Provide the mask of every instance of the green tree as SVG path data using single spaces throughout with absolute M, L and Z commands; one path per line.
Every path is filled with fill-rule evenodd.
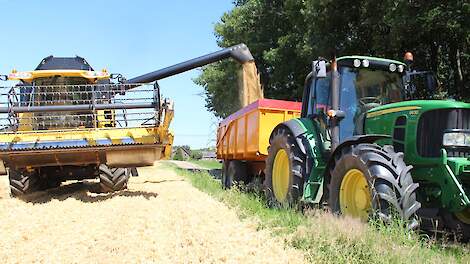
M 415 67 L 421 70 L 430 69 L 437 73 L 440 82 L 450 95 L 465 99 L 470 98 L 469 76 L 470 56 L 468 48 L 470 41 L 470 4 L 466 1 L 456 0 L 448 1 L 426 0 L 385 0 L 381 1 L 369 0 L 362 1 L 340 0 L 234 0 L 234 8 L 223 15 L 219 23 L 215 24 L 215 32 L 219 46 L 226 47 L 243 42 L 247 44 L 255 58 L 266 97 L 289 100 L 301 100 L 304 79 L 310 70 L 312 61 L 320 56 L 328 58 L 344 55 L 359 54 L 401 59 L 405 51 L 412 51 L 415 55 Z M 206 107 L 220 117 L 225 117 L 238 109 L 232 100 L 238 93 L 235 79 L 237 67 L 233 62 L 223 62 L 203 68 L 201 75 L 194 81 L 206 88 Z

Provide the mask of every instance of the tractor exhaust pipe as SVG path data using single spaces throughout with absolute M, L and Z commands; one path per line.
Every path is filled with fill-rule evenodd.
M 245 44 L 240 44 L 235 46 L 234 46 L 190 60 L 152 72 L 129 79 L 124 83 L 130 84 L 147 83 L 160 80 L 181 73 L 228 58 L 232 58 L 238 62 L 242 64 L 251 61 L 255 61 L 251 53 L 248 48 Z
M 331 63 L 332 82 L 331 80 L 332 105 L 332 110 L 340 112 L 340 97 L 339 76 L 336 59 L 336 55 Z M 339 144 L 340 140 L 339 135 L 340 131 L 339 126 L 340 120 L 336 115 L 331 121 L 331 151 L 333 152 Z

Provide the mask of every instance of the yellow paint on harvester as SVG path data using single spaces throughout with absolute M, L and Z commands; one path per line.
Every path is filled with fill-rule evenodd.
M 92 144 L 97 139 L 109 138 L 114 144 L 120 144 L 122 138 L 129 137 L 133 138 L 138 143 L 148 144 L 157 142 L 157 136 L 160 131 L 166 129 L 162 127 L 156 128 L 113 128 L 91 129 L 50 130 L 34 131 L 21 131 L 9 133 L 4 133 L 0 134 L 0 142 L 31 142 L 44 141 L 69 140 L 80 140 L 85 139 Z
M 418 110 L 422 108 L 418 106 L 407 106 L 403 107 L 399 107 L 382 110 L 368 113 L 366 118 L 370 118 L 386 114 L 398 112 L 412 110 Z

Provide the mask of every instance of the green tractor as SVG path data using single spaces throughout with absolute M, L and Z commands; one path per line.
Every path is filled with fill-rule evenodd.
M 278 205 L 291 205 L 299 201 L 317 204 L 327 204 L 333 213 L 348 215 L 366 220 L 373 216 L 388 222 L 396 215 L 405 220 L 410 229 L 419 226 L 418 214 L 424 219 L 438 220 L 448 229 L 456 231 L 464 241 L 470 238 L 470 147 L 470 104 L 447 100 L 412 100 L 414 92 L 412 79 L 419 74 L 410 71 L 407 64 L 397 61 L 372 57 L 348 56 L 329 61 L 321 60 L 313 62 L 313 71 L 307 76 L 304 91 L 301 118 L 293 119 L 278 125 L 271 134 L 269 152 L 266 162 L 264 189 L 270 203 Z

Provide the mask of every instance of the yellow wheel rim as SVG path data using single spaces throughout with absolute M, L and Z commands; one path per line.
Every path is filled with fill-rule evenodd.
M 456 217 L 458 219 L 464 223 L 470 225 L 470 208 L 468 208 L 460 212 L 454 214 Z
M 366 179 L 364 174 L 360 170 L 356 169 L 350 169 L 346 174 L 343 179 L 341 184 L 339 196 L 340 200 L 340 207 L 342 214 L 348 215 L 354 217 L 359 218 L 367 221 L 371 207 L 371 197 L 369 187 Z
M 274 160 L 273 170 L 272 177 L 272 182 L 274 194 L 276 199 L 280 202 L 285 202 L 289 188 L 289 180 L 290 172 L 289 159 L 287 153 L 284 149 L 280 149 L 277 153 Z

